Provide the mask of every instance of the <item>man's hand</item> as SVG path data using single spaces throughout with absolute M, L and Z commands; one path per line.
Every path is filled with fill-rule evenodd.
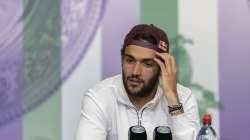
M 179 100 L 177 93 L 177 75 L 176 77 L 177 72 L 176 65 L 174 57 L 167 53 L 160 53 L 156 52 L 156 56 L 154 59 L 158 64 L 161 70 L 161 74 L 160 83 L 163 89 L 164 94 L 170 106 L 171 105 L 176 105 L 180 103 Z

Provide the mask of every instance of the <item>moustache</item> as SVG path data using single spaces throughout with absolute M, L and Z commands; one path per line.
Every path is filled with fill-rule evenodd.
M 130 76 L 126 79 L 128 80 L 136 82 L 145 82 L 138 77 L 139 76 L 132 76 L 134 75 Z

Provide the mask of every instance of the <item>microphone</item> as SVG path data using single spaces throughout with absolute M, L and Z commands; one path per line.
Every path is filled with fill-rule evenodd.
M 153 135 L 154 139 L 155 140 L 172 140 L 172 135 L 170 127 L 166 126 L 159 126 L 155 128 L 154 131 L 154 137 Z
M 129 137 L 128 135 L 129 140 L 147 140 L 146 130 L 143 126 L 135 125 L 137 126 L 131 126 L 129 129 L 129 134 L 128 132 Z

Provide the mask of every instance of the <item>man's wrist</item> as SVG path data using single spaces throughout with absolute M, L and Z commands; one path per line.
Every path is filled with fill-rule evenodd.
M 169 105 L 176 105 L 180 104 L 178 96 L 176 92 L 168 92 L 168 94 L 165 94 L 166 99 L 167 99 Z
M 170 105 L 168 106 L 169 112 L 170 115 L 174 116 L 184 113 L 184 111 L 182 103 L 181 103 L 174 105 Z

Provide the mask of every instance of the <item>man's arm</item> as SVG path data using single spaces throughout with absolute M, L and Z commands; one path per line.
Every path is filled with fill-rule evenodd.
M 200 125 L 199 116 L 197 102 L 195 98 L 194 93 L 193 95 L 189 89 L 188 92 L 182 94 L 186 95 L 184 94 L 189 95 L 184 98 L 180 98 L 180 99 L 183 104 L 184 112 L 185 113 L 174 116 L 171 116 L 172 123 L 173 129 L 172 128 L 173 134 L 173 139 L 176 140 L 196 140 L 196 137 L 198 132 L 200 128 Z
M 95 98 L 87 94 L 85 94 L 82 100 L 82 103 L 80 120 L 76 137 L 76 140 L 106 140 L 108 128 L 107 118 L 106 120 L 104 113 L 98 103 L 95 99 Z
M 183 97 L 178 97 L 182 95 L 180 94 L 182 93 L 178 93 L 177 88 L 177 72 L 176 63 L 174 57 L 167 53 L 160 53 L 156 52 L 156 56 L 154 59 L 158 64 L 161 70 L 161 86 L 162 86 L 165 97 L 168 103 L 169 112 L 171 117 L 173 128 L 173 136 L 174 140 L 195 140 L 197 134 L 200 126 L 199 123 L 199 119 L 197 103 L 195 98 L 191 91 L 186 89 L 185 93 L 183 93 Z

